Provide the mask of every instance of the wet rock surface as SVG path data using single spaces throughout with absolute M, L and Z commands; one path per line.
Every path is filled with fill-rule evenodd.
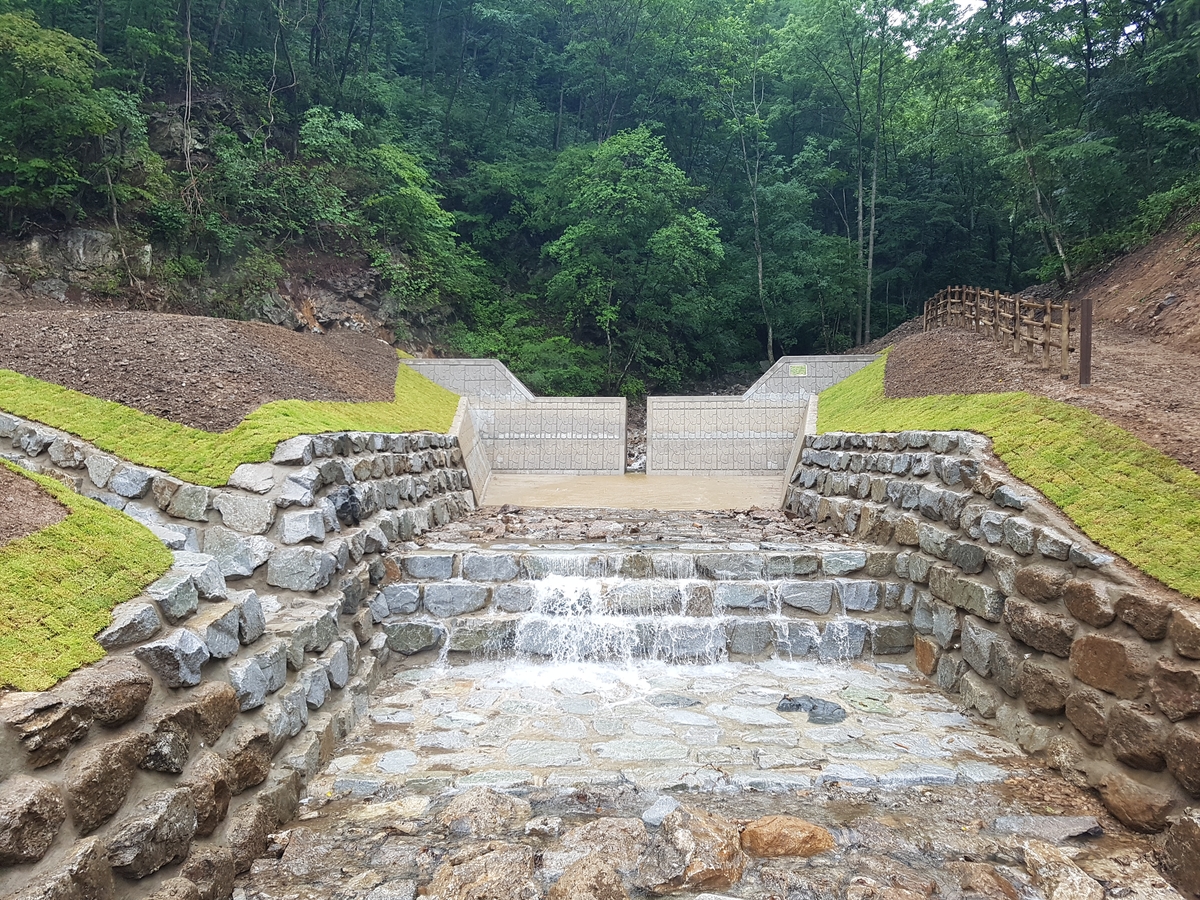
M 987 726 L 967 718 L 904 666 L 772 661 L 698 666 L 645 662 L 629 665 L 531 663 L 509 659 L 399 670 L 376 689 L 368 722 L 351 735 L 326 767 L 310 779 L 297 822 L 267 838 L 267 850 L 235 884 L 237 900 L 295 900 L 512 898 L 622 900 L 663 896 L 806 900 L 961 898 L 1135 897 L 1162 900 L 1179 897 L 1153 867 L 1149 840 L 1125 830 L 1094 797 L 1044 769 Z M 842 709 L 845 720 L 827 725 L 809 719 L 824 703 Z M 805 699 L 790 712 L 777 709 L 785 696 Z

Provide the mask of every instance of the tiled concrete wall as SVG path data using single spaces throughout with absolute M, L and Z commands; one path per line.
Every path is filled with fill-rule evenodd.
M 741 397 L 649 397 L 647 413 L 647 473 L 687 475 L 726 472 L 770 474 L 788 469 L 798 435 L 802 434 L 810 397 L 855 373 L 877 357 L 870 355 L 851 356 L 807 356 L 783 357 Z
M 491 461 L 488 449 L 480 438 L 475 412 L 467 398 L 462 396 L 450 433 L 457 437 L 476 502 L 481 503 L 492 470 Z
M 492 472 L 553 474 L 623 474 L 625 463 L 626 400 L 622 398 L 537 398 L 500 361 L 493 359 L 406 360 L 404 362 L 429 379 L 463 396 L 453 432 L 458 436 L 476 499 L 481 498 Z
M 754 472 L 767 474 L 784 472 L 798 431 L 802 425 L 808 398 L 785 401 L 755 402 L 733 397 L 649 397 L 647 412 L 647 474 L 708 475 L 724 472 Z
M 790 356 L 781 358 L 743 395 L 745 399 L 761 400 L 793 398 L 799 395 L 815 394 L 845 379 L 876 359 L 876 355 L 838 355 L 834 356 Z
M 624 398 L 539 398 L 529 402 L 494 401 L 482 408 L 471 402 L 481 443 L 488 447 L 492 471 L 520 473 L 593 474 L 621 474 L 625 469 L 626 402 Z
M 483 400 L 534 400 L 534 395 L 503 363 L 495 359 L 405 359 L 404 363 L 436 383 L 462 396 Z

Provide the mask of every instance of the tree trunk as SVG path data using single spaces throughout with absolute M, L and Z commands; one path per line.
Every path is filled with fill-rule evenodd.
M 220 32 L 223 22 L 223 18 L 226 8 L 227 0 L 220 0 L 217 15 L 208 46 L 208 50 L 211 58 L 215 55 Z

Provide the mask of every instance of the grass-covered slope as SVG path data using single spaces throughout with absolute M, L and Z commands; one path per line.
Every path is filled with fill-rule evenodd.
M 19 474 L 30 478 L 71 511 L 63 521 L 0 547 L 0 685 L 26 690 L 43 690 L 84 664 L 100 659 L 105 653 L 93 637 L 111 622 L 111 608 L 137 595 L 148 584 L 162 575 L 172 563 L 172 554 L 148 530 L 134 520 L 95 501 L 83 497 L 51 479 L 32 474 L 4 461 L 0 462 Z
M 891 432 L 909 429 L 968 430 L 991 437 L 996 454 L 1018 478 L 1039 490 L 1094 540 L 1167 585 L 1193 598 L 1200 597 L 1200 476 L 1115 425 L 1087 411 L 1046 398 L 1020 393 L 886 399 L 883 386 L 885 359 L 881 359 L 820 395 L 818 431 Z
M 162 470 L 190 482 L 210 486 L 224 485 L 238 464 L 268 460 L 278 442 L 301 434 L 348 430 L 394 432 L 426 430 L 444 432 L 450 427 L 459 397 L 402 364 L 398 368 L 394 401 L 390 402 L 313 402 L 293 400 L 271 402 L 257 409 L 230 431 L 214 434 L 171 422 L 124 406 L 6 370 L 0 370 L 0 409 L 69 432 L 129 461 Z

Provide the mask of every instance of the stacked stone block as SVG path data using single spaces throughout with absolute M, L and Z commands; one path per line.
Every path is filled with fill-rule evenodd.
M 625 632 L 622 649 L 606 645 L 612 638 L 593 621 L 595 648 L 573 642 L 578 651 L 598 656 L 622 650 L 632 656 L 681 661 L 713 661 L 728 656 L 845 659 L 910 652 L 914 633 L 906 614 L 917 593 L 890 581 L 897 553 L 890 551 L 866 551 L 829 545 L 781 546 L 769 551 L 712 552 L 712 548 L 656 548 L 652 550 L 421 550 L 391 555 L 402 578 L 384 589 L 380 606 L 389 647 L 405 655 L 425 650 L 492 655 L 516 651 L 537 656 L 555 656 L 568 632 L 580 627 L 581 617 L 610 617 Z M 586 600 L 571 595 L 545 579 L 558 574 L 586 579 Z
M 785 500 L 785 508 L 826 528 L 896 552 L 895 572 L 915 594 L 911 609 L 916 665 L 946 690 L 959 693 L 964 705 L 991 719 L 1029 751 L 1044 751 L 1068 779 L 1094 787 L 1114 815 L 1132 828 L 1160 832 L 1200 797 L 1200 606 L 1160 587 L 1090 542 L 1036 492 L 1008 476 L 989 453 L 986 440 L 973 434 L 911 431 L 894 434 L 827 434 L 808 437 Z M 1182 872 L 1186 859 L 1177 854 L 1167 862 Z
M 112 624 L 96 637 L 110 657 L 71 676 L 50 691 L 0 696 L 0 896 L 22 898 L 138 898 L 173 889 L 221 900 L 231 895 L 234 877 L 265 849 L 268 834 L 295 816 L 303 780 L 316 771 L 367 709 L 368 697 L 391 653 L 378 623 L 391 611 L 383 598 L 387 582 L 400 574 L 385 563 L 383 551 L 475 507 L 457 443 L 447 435 L 348 433 L 299 437 L 279 444 L 272 462 L 240 466 L 221 490 L 202 487 L 123 461 L 60 432 L 0 413 L 0 438 L 12 444 L 1 455 L 141 520 L 174 551 L 173 567 L 139 596 L 115 608 Z

